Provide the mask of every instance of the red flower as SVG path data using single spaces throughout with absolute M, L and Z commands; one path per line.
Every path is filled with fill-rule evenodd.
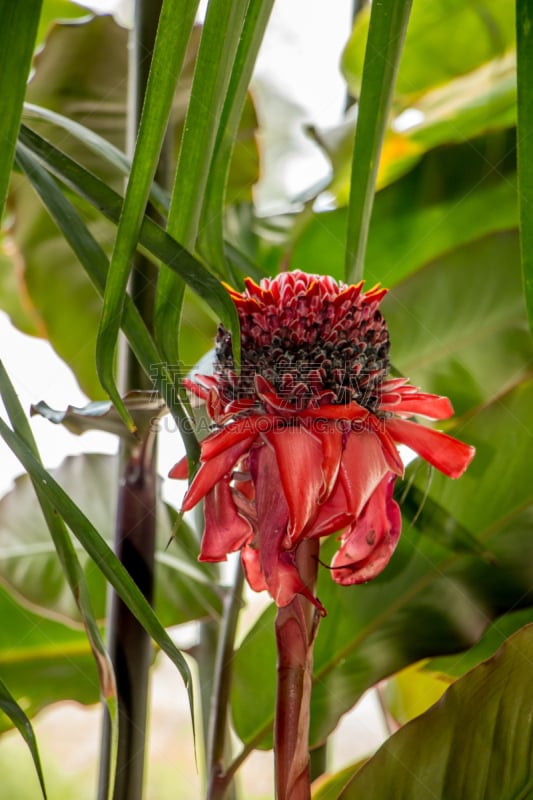
M 389 561 L 400 535 L 401 515 L 392 495 L 396 477 L 404 472 L 396 444 L 405 444 L 451 478 L 459 478 L 473 457 L 475 449 L 443 433 L 405 419 L 415 414 L 432 419 L 445 419 L 454 413 L 448 398 L 420 392 L 405 379 L 389 378 L 389 335 L 378 305 L 387 290 L 376 287 L 363 294 L 362 283 L 349 287 L 330 278 L 293 271 L 258 284 L 247 278 L 245 292 L 229 291 L 238 310 L 241 327 L 242 367 L 238 376 L 234 369 L 231 336 L 223 326 L 219 327 L 213 376 L 197 375 L 189 387 L 204 400 L 217 429 L 201 443 L 201 464 L 185 496 L 182 511 L 187 511 L 205 497 L 205 525 L 200 554 L 201 561 L 222 561 L 229 552 L 240 550 L 248 582 L 255 591 L 267 589 L 279 607 L 289 604 L 299 592 L 323 609 L 304 584 L 297 569 L 295 554 L 301 540 L 340 532 L 341 545 L 331 565 L 333 579 L 344 585 L 366 582 L 381 572 Z M 171 469 L 170 477 L 187 477 L 186 459 Z

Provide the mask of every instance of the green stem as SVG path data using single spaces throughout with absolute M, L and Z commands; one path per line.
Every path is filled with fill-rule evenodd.
M 318 621 L 317 611 L 307 599 L 299 595 L 289 605 L 278 610 L 275 625 L 278 659 L 277 671 L 278 675 L 274 732 L 275 775 L 277 800 L 310 800 L 310 763 L 308 746 L 313 657 L 313 647 Z M 305 540 L 299 545 L 296 556 L 299 573 L 310 590 L 314 592 L 318 564 L 319 540 Z

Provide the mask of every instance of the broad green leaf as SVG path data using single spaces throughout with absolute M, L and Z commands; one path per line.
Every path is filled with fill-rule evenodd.
M 125 295 L 133 257 L 137 247 L 138 238 L 167 129 L 177 82 L 185 57 L 188 40 L 194 21 L 197 6 L 189 0 L 164 0 L 162 6 L 131 169 L 128 180 L 107 277 L 96 348 L 96 366 L 101 381 L 127 425 L 133 430 L 135 425 L 121 399 L 114 375 L 116 349 L 124 305 Z M 173 22 L 180 19 L 179 28 L 175 28 Z
M 438 701 L 454 679 L 440 673 L 424 669 L 427 662 L 422 661 L 405 668 L 387 681 L 383 691 L 383 698 L 390 713 L 398 723 L 403 724 L 425 712 L 431 706 Z M 475 645 L 469 652 L 476 650 Z M 453 656 L 447 656 L 446 658 L 453 658 Z
M 462 245 L 472 242 L 489 233 L 517 228 L 518 222 L 514 158 L 504 155 L 512 153 L 512 136 L 499 134 L 477 143 L 474 149 L 472 143 L 429 152 L 417 166 L 401 179 L 376 194 L 369 234 L 365 270 L 368 286 L 380 281 L 387 287 L 394 286 L 426 263 Z M 347 211 L 343 209 L 312 214 L 308 222 L 298 234 L 292 254 L 291 265 L 311 272 L 331 274 L 339 280 L 343 277 Z
M 441 85 L 458 76 L 466 74 L 503 53 L 514 42 L 514 0 L 432 0 L 432 3 L 414 3 L 412 17 L 407 34 L 397 81 L 397 94 L 406 98 L 417 95 L 431 87 Z M 367 8 L 356 19 L 353 32 L 345 50 L 342 61 L 343 71 L 353 95 L 357 97 L 360 90 L 365 45 L 369 24 L 369 12 Z
M 493 656 L 502 645 L 506 639 L 526 625 L 533 623 L 533 609 L 529 607 L 518 611 L 513 611 L 500 617 L 489 625 L 478 643 L 464 653 L 439 657 L 429 660 L 424 667 L 429 673 L 435 673 L 454 678 L 460 677 L 483 661 Z
M 349 765 L 338 772 L 334 774 L 326 773 L 312 783 L 312 800 L 337 800 L 345 786 L 353 777 L 354 773 L 366 762 L 364 760 Z
M 30 479 L 25 475 L 18 478 L 13 489 L 0 500 L 0 577 L 3 584 L 10 587 L 18 597 L 44 617 L 80 624 L 79 611 L 66 582 L 65 576 L 43 518 L 33 499 L 33 490 Z M 157 532 L 155 610 L 165 627 L 201 618 L 219 618 L 221 611 L 221 598 L 214 585 L 210 568 L 197 562 L 197 552 L 191 552 L 191 535 L 184 522 L 178 527 L 172 540 L 173 523 L 165 506 L 159 500 L 157 510 Z M 69 496 L 90 519 L 110 547 L 113 540 L 115 519 L 116 489 L 118 478 L 118 463 L 115 457 L 96 454 L 87 454 L 68 458 L 50 473 Z M 103 577 L 78 541 L 72 543 L 90 593 L 95 615 L 99 619 L 104 619 L 106 612 L 106 585 Z
M 60 486 L 35 458 L 23 441 L 0 418 L 0 434 L 6 443 L 18 458 L 32 478 L 41 488 L 96 565 L 140 623 L 170 659 L 179 671 L 189 694 L 189 700 L 192 714 L 192 690 L 190 670 L 182 654 L 175 646 L 159 620 L 132 579 L 94 526 Z
M 18 729 L 27 744 L 31 754 L 38 777 L 43 796 L 46 800 L 46 792 L 44 778 L 40 761 L 36 738 L 29 719 L 10 693 L 8 688 L 0 678 L 0 708 Z
M 0 6 L 0 178 L 0 219 L 1 219 L 11 171 L 27 80 L 30 70 L 33 51 L 41 9 L 42 0 L 29 0 L 25 3 L 3 2 Z
M 374 3 L 371 7 L 371 16 L 365 53 L 352 162 L 347 230 L 345 269 L 345 277 L 348 282 L 355 283 L 363 277 L 366 248 L 375 190 L 378 165 L 394 91 L 395 81 L 408 23 L 412 0 L 392 0 L 387 4 Z
M 221 0 L 211 0 L 208 7 L 198 54 L 187 115 L 180 147 L 167 225 L 167 232 L 189 252 L 195 251 L 202 208 L 218 130 L 245 15 L 249 0 L 235 0 L 231 3 Z M 184 287 L 183 282 L 164 263 L 160 270 L 154 313 L 154 327 L 156 338 L 165 357 L 172 364 L 179 364 L 178 338 Z M 233 336 L 234 355 L 237 366 L 240 360 L 240 336 Z
M 522 265 L 525 295 L 530 327 L 533 333 L 533 149 L 530 139 L 530 133 L 533 122 L 533 95 L 531 87 L 533 80 L 533 10 L 528 0 L 516 0 L 517 30 L 517 78 L 518 100 L 518 119 L 517 140 L 519 201 Z
M 457 415 L 487 403 L 517 384 L 529 373 L 533 349 L 525 315 L 521 284 L 517 235 L 514 231 L 490 236 L 458 249 L 428 265 L 417 274 L 395 287 L 382 305 L 390 330 L 392 360 L 398 370 L 427 391 L 451 396 Z
M 21 604 L 4 588 L 0 585 L 0 611 L 2 619 L 0 630 L 0 675 L 18 704 L 29 718 L 33 718 L 37 712 L 49 704 L 63 700 L 72 700 L 85 704 L 97 703 L 101 695 L 96 667 L 85 632 L 77 630 L 58 621 L 44 618 Z M 0 713 L 0 731 L 12 729 L 12 722 Z
M 531 771 L 531 751 L 533 747 L 533 725 L 531 711 L 531 665 L 533 658 L 533 626 L 529 625 L 508 639 L 497 654 L 451 686 L 440 702 L 423 715 L 404 727 L 386 742 L 372 759 L 361 768 L 338 796 L 339 800 L 355 800 L 362 797 L 393 797 L 397 800 L 445 800 L 463 797 L 472 800 L 513 800 L 530 797 L 533 792 L 533 779 Z
M 466 474 L 457 482 L 435 473 L 428 494 L 495 556 L 491 562 L 467 553 L 450 554 L 435 538 L 420 534 L 407 517 L 398 549 L 387 568 L 377 579 L 364 586 L 340 587 L 333 582 L 327 570 L 319 570 L 318 594 L 329 615 L 321 622 L 315 645 L 310 745 L 321 744 L 337 724 L 339 717 L 354 705 L 361 695 L 378 681 L 425 657 L 463 651 L 477 642 L 490 620 L 517 608 L 532 608 L 533 542 L 531 535 L 531 516 L 533 512 L 533 490 L 529 476 L 530 455 L 533 444 L 533 382 L 528 381 L 501 397 L 452 432 L 477 447 L 476 457 Z M 266 610 L 242 643 L 235 657 L 232 705 L 234 726 L 246 747 L 268 746 L 274 705 L 276 656 L 273 633 L 274 608 Z M 333 536 L 323 546 L 321 559 L 327 563 L 338 545 Z
M 401 109 L 390 121 L 384 140 L 376 178 L 377 189 L 382 189 L 413 168 L 427 151 L 438 146 L 465 142 L 497 131 L 515 127 L 517 114 L 516 101 L 516 54 L 512 49 L 503 56 L 424 94 L 409 109 Z M 315 135 L 319 143 L 325 150 L 332 163 L 334 175 L 328 189 L 335 197 L 338 205 L 346 205 L 350 190 L 350 169 L 355 123 L 349 117 L 341 125 L 328 131 L 317 131 Z M 475 159 L 482 143 L 474 141 L 470 144 L 470 151 Z

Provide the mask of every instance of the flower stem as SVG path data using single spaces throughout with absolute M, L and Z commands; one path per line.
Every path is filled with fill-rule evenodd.
M 276 800 L 310 800 L 310 772 L 308 744 L 312 675 L 313 646 L 318 623 L 318 613 L 312 604 L 300 594 L 290 604 L 278 610 L 275 627 L 278 656 L 278 675 L 274 737 Z M 319 545 L 318 540 L 304 540 L 297 549 L 296 556 L 299 573 L 311 592 L 315 590 Z

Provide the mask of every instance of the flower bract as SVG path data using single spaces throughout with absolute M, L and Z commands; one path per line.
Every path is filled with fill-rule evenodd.
M 215 430 L 202 441 L 200 465 L 185 495 L 182 510 L 187 511 L 205 498 L 205 525 L 200 554 L 201 561 L 220 561 L 239 549 L 248 582 L 256 591 L 267 590 L 279 606 L 287 605 L 300 593 L 326 613 L 298 572 L 296 553 L 302 540 L 338 534 L 340 545 L 331 565 L 332 578 L 341 585 L 367 582 L 383 571 L 394 551 L 401 531 L 401 514 L 393 496 L 394 482 L 404 469 L 397 445 L 407 445 L 438 470 L 453 478 L 459 477 L 470 463 L 475 449 L 454 438 L 409 419 L 416 415 L 430 419 L 445 419 L 454 413 L 448 398 L 421 392 L 404 378 L 389 378 L 389 332 L 379 307 L 386 290 L 377 286 L 364 293 L 362 284 L 344 285 L 327 276 L 310 275 L 296 270 L 256 283 L 247 278 L 244 293 L 229 290 L 240 319 L 242 363 L 239 373 L 235 370 L 231 334 L 221 325 L 218 331 L 213 375 L 197 375 L 187 386 L 205 402 Z M 187 463 L 185 458 L 170 471 L 171 478 L 187 478 Z

